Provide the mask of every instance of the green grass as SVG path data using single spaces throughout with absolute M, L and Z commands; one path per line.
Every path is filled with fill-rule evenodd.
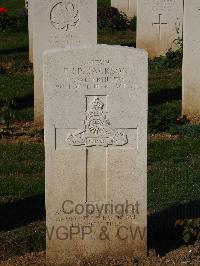
M 8 202 L 20 199 L 40 193 L 44 191 L 44 149 L 42 144 L 25 144 L 27 145 L 19 144 L 14 144 L 10 145 L 0 145 L 0 202 Z
M 26 59 L 28 59 L 28 34 L 25 32 L 1 32 L 0 34 L 0 38 L 1 40 L 0 45 L 1 61 L 3 61 L 7 58 L 19 56 L 26 56 Z
M 200 139 L 194 139 L 188 138 L 175 141 L 167 141 L 163 142 L 159 141 L 155 142 L 149 144 L 148 155 L 148 206 L 150 209 L 159 210 L 183 203 L 193 200 L 200 199 L 200 163 L 199 165 L 200 157 Z
M 44 149 L 43 144 L 12 144 L 10 145 L 0 145 L 0 213 L 4 215 L 0 220 L 0 259 L 7 259 L 11 256 L 17 255 L 21 255 L 27 252 L 39 251 L 45 249 L 45 226 L 44 222 L 38 220 L 38 221 L 30 223 L 28 216 L 38 217 L 39 215 L 36 211 L 43 209 L 44 203 L 36 200 L 38 196 L 44 193 Z M 20 223 L 21 221 L 22 225 L 16 228 L 15 223 Z
M 172 206 L 174 204 L 180 204 L 187 201 L 198 199 L 200 194 L 200 167 L 199 163 L 200 157 L 200 139 L 185 138 L 174 141 L 157 141 L 149 143 L 148 173 L 149 208 L 160 209 Z M 9 145 L 0 145 L 0 202 L 8 202 L 44 192 L 44 149 L 43 144 L 11 144 Z
M 33 119 L 33 80 L 32 67 L 28 59 L 28 34 L 24 30 L 18 31 L 14 28 L 6 32 L 1 32 L 0 37 L 1 41 L 0 42 L 0 105 L 3 106 L 6 100 L 12 101 L 13 99 L 16 103 L 16 107 L 15 112 L 16 119 L 24 120 L 28 120 Z M 21 12 L 24 8 L 25 1 L 21 0 L 14 0 L 10 1 L 1 1 L 1 7 L 7 7 L 9 11 L 8 10 L 9 17 L 11 17 L 18 14 L 21 9 Z M 19 18 L 20 21 L 22 18 Z
M 8 74 L 0 75 L 0 104 L 3 105 L 7 98 L 8 101 L 14 100 L 16 106 L 14 111 L 16 119 L 19 120 L 32 120 L 33 118 L 33 78 L 32 74 L 29 74 L 18 73 L 14 74 Z
M 29 252 L 36 252 L 41 251 L 45 249 L 45 223 L 40 221 L 39 222 L 35 222 L 30 224 L 27 226 L 23 226 L 13 230 L 5 232 L 0 232 L 0 260 L 6 260 L 13 256 L 22 255 Z
M 97 0 L 98 6 L 111 6 L 111 0 Z
M 177 69 L 157 70 L 152 70 L 150 67 L 149 72 L 149 93 L 151 94 L 163 92 L 168 91 L 170 92 L 179 90 L 180 91 L 181 90 L 182 82 L 182 73 L 181 69 Z
M 6 100 L 5 99 L 11 100 L 12 99 L 21 98 L 25 98 L 33 92 L 33 76 L 31 75 L 27 75 L 19 73 L 20 74 L 11 74 L 1 75 L 0 78 L 0 98 L 2 102 Z
M 200 139 L 183 138 L 175 141 L 167 141 L 163 142 L 159 141 L 149 143 L 148 170 L 148 207 L 149 209 L 158 211 L 192 201 L 200 198 L 200 167 L 199 163 L 200 159 Z M 0 145 L 0 206 L 9 203 L 14 203 L 18 200 L 27 198 L 34 195 L 37 196 L 44 192 L 44 149 L 42 144 L 18 144 L 13 145 Z M 16 228 L 4 232 L 0 230 L 0 242 L 3 243 L 0 248 L 0 258 L 5 259 L 14 255 L 21 255 L 27 252 L 39 251 L 45 249 L 45 227 L 44 222 L 38 221 Z M 33 199 L 31 206 L 38 204 Z
M 170 129 L 176 126 L 177 120 L 181 115 L 182 81 L 182 74 L 180 69 L 155 70 L 150 68 L 149 71 L 149 132 L 154 133 L 166 131 L 170 131 Z
M 107 33 L 102 33 L 98 34 L 98 44 L 118 45 L 133 47 L 136 47 L 136 32 L 130 31 L 132 30 L 128 30 L 123 32 Z

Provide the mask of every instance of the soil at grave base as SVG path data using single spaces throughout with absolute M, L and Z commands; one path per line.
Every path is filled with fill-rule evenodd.
M 42 143 L 43 141 L 43 127 L 34 123 L 33 121 L 18 121 L 16 122 L 15 122 L 7 129 L 1 125 L 0 126 L 0 144 L 6 144 L 25 143 Z
M 166 265 L 192 265 L 196 266 L 200 265 L 200 243 L 198 243 L 193 246 L 183 246 L 176 250 L 170 252 L 164 256 L 160 257 L 156 254 L 154 250 L 150 251 L 148 257 L 137 257 L 129 258 L 125 257 L 115 258 L 110 257 L 105 259 L 106 258 L 100 257 L 96 258 L 96 257 L 81 261 L 77 260 L 71 265 L 88 266 L 91 265 L 104 266 L 108 265 L 123 266 L 127 266 L 131 265 L 134 266 L 145 265 L 149 266 Z M 34 253 L 26 254 L 20 257 L 14 257 L 6 261 L 0 261 L 0 266 L 25 266 L 36 265 L 40 266 L 45 265 L 57 265 L 55 264 L 50 264 L 46 261 L 45 256 L 45 252 L 38 253 Z M 69 265 L 71 264 L 62 264 L 65 265 Z
M 200 116 L 198 115 L 195 115 L 191 116 L 187 116 L 188 121 L 189 119 L 190 124 L 195 125 L 199 125 L 200 123 Z

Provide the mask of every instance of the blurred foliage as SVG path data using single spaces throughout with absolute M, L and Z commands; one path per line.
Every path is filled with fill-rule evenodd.
M 14 120 L 15 116 L 14 113 L 13 109 L 14 110 L 15 103 L 12 99 L 11 101 L 6 99 L 6 100 L 3 105 L 4 106 L 0 106 L 0 124 L 2 124 L 6 126 L 6 128 L 8 128 L 13 120 Z
M 15 14 L 11 16 L 8 16 L 8 24 L 7 29 L 8 31 L 19 32 L 27 32 L 28 30 L 28 15 L 26 10 L 25 9 L 21 9 L 23 10 L 20 10 Z
M 130 21 L 130 28 L 132 31 L 136 31 L 137 23 L 137 18 L 135 15 Z
M 98 7 L 98 16 L 97 20 L 98 24 L 98 31 L 101 32 L 109 33 L 110 32 L 120 31 L 124 31 L 128 29 L 129 27 L 129 21 L 126 15 L 122 13 L 119 13 L 118 9 L 117 8 L 109 7 Z
M 178 220 L 176 221 L 176 225 L 179 225 L 183 227 L 184 228 L 183 233 L 183 239 L 186 243 L 191 242 L 195 242 L 200 240 L 200 218 L 195 218 L 197 219 L 190 219 Z
M 177 119 L 180 115 L 181 111 L 181 107 L 178 103 L 177 105 L 177 101 L 173 101 L 171 102 L 167 102 L 161 105 L 155 106 L 150 106 L 149 109 L 149 133 L 153 133 L 164 132 L 172 130 L 177 123 Z
M 171 128 L 170 133 L 172 134 L 176 134 L 180 136 L 181 137 L 191 138 L 196 139 L 200 139 L 200 125 L 193 125 L 189 124 L 189 121 L 184 117 L 180 118 L 182 125 L 178 125 Z
M 6 13 L 0 13 L 0 31 L 5 31 L 7 29 L 8 25 L 8 14 Z
M 149 61 L 149 62 L 151 69 L 161 69 L 176 68 L 180 68 L 182 67 L 183 49 L 183 43 L 182 39 L 178 39 L 174 41 L 174 42 L 178 48 L 174 51 L 170 48 L 167 52 L 166 55 L 154 58 L 154 59 Z

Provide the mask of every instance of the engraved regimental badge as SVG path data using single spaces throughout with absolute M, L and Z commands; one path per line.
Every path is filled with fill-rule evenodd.
M 70 31 L 74 29 L 78 24 L 80 20 L 80 16 L 79 11 L 73 3 L 69 2 L 62 1 L 53 6 L 52 10 L 51 8 L 50 17 L 50 21 L 53 27 L 59 30 Z
M 109 145 L 116 146 L 122 146 L 127 144 L 128 142 L 127 134 L 120 129 L 113 129 L 109 121 L 107 120 L 106 113 L 104 110 L 104 104 L 97 96 L 91 103 L 89 109 L 85 112 L 86 118 L 84 122 L 85 128 L 82 130 L 69 135 L 66 140 L 67 144 L 73 146 L 80 146 L 85 145 L 86 147 L 97 146 L 101 146 L 108 147 Z

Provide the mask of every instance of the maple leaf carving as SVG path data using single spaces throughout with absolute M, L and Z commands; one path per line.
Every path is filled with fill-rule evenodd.
M 61 29 L 66 31 L 70 30 L 77 25 L 80 19 L 78 10 L 73 3 L 69 2 L 62 2 L 58 3 L 52 8 L 50 16 L 51 24 L 57 29 Z

